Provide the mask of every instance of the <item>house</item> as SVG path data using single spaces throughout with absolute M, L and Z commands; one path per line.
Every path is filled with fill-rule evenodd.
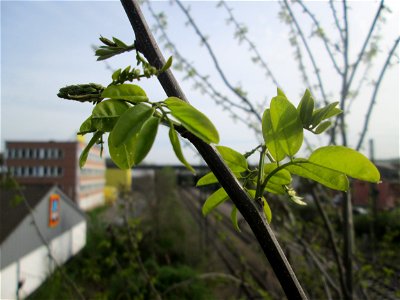
M 86 145 L 84 138 L 80 136 L 78 140 L 69 142 L 39 141 L 6 141 L 5 164 L 8 171 L 21 185 L 54 184 L 58 185 L 68 197 L 78 204 L 81 209 L 88 210 L 104 204 L 105 168 L 105 159 L 100 157 L 100 147 L 96 145 L 90 150 L 87 161 L 84 168 L 80 169 L 78 163 L 79 156 Z
M 0 187 L 0 299 L 17 299 L 26 297 L 34 291 L 51 273 L 57 264 L 61 265 L 83 248 L 86 243 L 86 219 L 84 214 L 74 202 L 57 186 L 35 185 L 28 185 L 18 190 Z
M 381 183 L 377 184 L 372 184 L 358 180 L 354 180 L 352 187 L 352 197 L 354 206 L 365 207 L 371 206 L 371 199 L 376 199 L 375 205 L 378 210 L 385 210 L 392 209 L 400 205 L 400 164 L 398 158 L 393 160 L 379 161 L 375 163 L 381 174 Z

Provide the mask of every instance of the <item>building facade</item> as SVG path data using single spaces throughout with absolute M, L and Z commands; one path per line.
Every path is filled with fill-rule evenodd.
M 57 266 L 61 265 L 81 250 L 86 245 L 86 234 L 87 224 L 85 214 L 57 186 L 35 185 L 28 185 L 21 188 L 25 201 L 15 204 L 15 197 L 21 193 L 15 190 L 0 188 L 0 202 L 1 206 L 0 217 L 0 299 L 21 299 L 27 297 L 41 285 Z
M 6 142 L 6 156 L 5 163 L 8 171 L 21 185 L 54 184 L 60 187 L 66 195 L 76 202 L 81 209 L 86 210 L 104 204 L 105 166 L 105 162 L 104 158 L 100 158 L 100 151 L 99 147 L 95 146 L 90 151 L 85 167 L 80 169 L 78 164 L 79 156 L 86 145 L 83 139 L 71 142 L 55 142 L 51 141 L 47 142 L 29 141 L 10 141 Z

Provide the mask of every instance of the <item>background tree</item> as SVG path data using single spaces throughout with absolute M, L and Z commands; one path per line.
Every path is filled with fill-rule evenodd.
M 327 103 L 332 94 L 337 95 L 341 108 L 345 113 L 338 118 L 330 130 L 330 143 L 354 146 L 358 150 L 363 148 L 373 109 L 385 74 L 390 66 L 398 62 L 396 51 L 400 38 L 396 35 L 391 43 L 381 50 L 383 28 L 385 24 L 385 18 L 390 11 L 389 6 L 382 1 L 376 4 L 375 13 L 368 23 L 368 28 L 359 45 L 352 40 L 361 40 L 353 38 L 357 33 L 352 28 L 352 10 L 346 1 L 339 3 L 331 1 L 325 4 L 331 15 L 330 23 L 320 17 L 312 4 L 299 1 L 291 3 L 284 1 L 279 3 L 280 7 L 279 17 L 289 27 L 289 40 L 294 50 L 294 57 L 297 62 L 302 81 L 306 83 L 314 95 L 323 102 Z M 154 28 L 164 45 L 178 61 L 178 69 L 184 72 L 185 78 L 192 81 L 194 86 L 222 107 L 235 120 L 239 120 L 254 130 L 257 137 L 261 130 L 255 125 L 260 119 L 260 110 L 262 103 L 252 100 L 245 88 L 228 80 L 231 75 L 224 70 L 230 68 L 220 61 L 221 57 L 214 51 L 212 42 L 202 30 L 193 8 L 179 1 L 174 1 L 173 5 L 182 12 L 186 25 L 193 29 L 193 33 L 197 35 L 218 75 L 226 88 L 214 83 L 219 79 L 201 71 L 195 65 L 195 59 L 183 54 L 174 43 L 174 37 L 168 31 L 168 19 L 165 13 L 156 11 L 151 2 L 145 2 L 145 6 L 154 18 Z M 354 255 L 354 243 L 351 199 L 349 194 L 343 194 L 342 217 L 342 237 L 339 241 L 332 229 L 332 225 L 321 203 L 321 193 L 314 190 L 312 194 L 325 225 L 336 266 L 340 285 L 340 296 L 350 300 L 356 292 L 360 294 L 360 290 L 354 291 L 353 275 Z M 240 13 L 235 14 L 229 3 L 222 1 L 217 5 L 230 28 L 233 28 L 234 38 L 238 40 L 240 46 L 247 47 L 249 55 L 240 58 L 253 63 L 262 69 L 268 82 L 274 86 L 281 86 L 267 59 L 261 55 L 257 47 L 259 40 L 251 40 L 248 27 L 240 22 Z M 364 120 L 358 126 L 350 121 L 351 113 L 360 101 L 366 109 Z M 353 127 L 361 128 L 361 132 L 355 141 Z M 339 244 L 343 244 L 342 256 L 339 255 Z M 338 87 L 332 87 L 332 80 Z M 365 99 L 369 92 L 368 103 Z M 334 26 L 326 28 L 326 24 Z M 379 68 L 373 65 L 379 63 Z M 321 14 L 324 19 L 326 15 Z

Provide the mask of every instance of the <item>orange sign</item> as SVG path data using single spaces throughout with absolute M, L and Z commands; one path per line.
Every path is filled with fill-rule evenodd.
M 53 194 L 50 196 L 49 207 L 49 227 L 53 227 L 57 226 L 60 220 L 60 196 L 57 194 Z

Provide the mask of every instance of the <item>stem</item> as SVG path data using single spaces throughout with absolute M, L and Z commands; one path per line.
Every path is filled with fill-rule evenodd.
M 317 195 L 313 187 L 311 190 L 312 191 L 312 195 L 318 210 L 323 220 L 328 236 L 332 248 L 332 252 L 335 259 L 338 271 L 340 284 L 341 286 L 342 293 L 340 298 L 342 298 L 342 295 L 347 295 L 347 292 L 343 267 L 342 263 L 340 259 L 338 247 L 335 241 L 333 228 L 331 223 L 320 202 L 319 195 Z
M 226 165 L 216 150 L 215 147 L 206 143 L 181 127 L 176 127 L 177 131 L 184 137 L 185 137 L 195 146 L 238 209 L 246 220 L 256 237 L 266 257 L 269 261 L 286 295 L 290 299 L 307 299 L 305 294 L 282 250 L 272 230 L 260 213 L 260 210 L 256 208 L 252 200 L 243 189 L 231 171 Z M 165 61 L 146 23 L 138 2 L 133 0 L 120 0 L 123 6 L 129 19 L 136 36 L 136 43 L 137 47 L 154 67 L 162 66 Z M 161 84 L 168 96 L 176 96 L 186 102 L 186 98 L 170 69 L 158 77 Z
M 264 176 L 264 164 L 266 149 L 267 149 L 265 145 L 263 145 L 261 150 L 260 155 L 258 170 L 257 186 L 256 190 L 255 199 L 257 199 L 261 197 L 263 193 L 261 182 L 263 180 Z

